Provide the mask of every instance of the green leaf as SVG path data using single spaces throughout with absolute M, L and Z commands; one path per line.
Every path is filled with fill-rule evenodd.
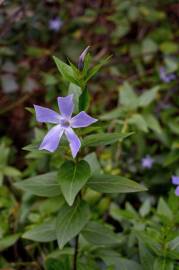
M 90 96 L 88 91 L 87 88 L 85 88 L 79 98 L 79 111 L 82 111 L 87 110 L 87 109 L 89 105 L 90 100 Z
M 90 259 L 88 255 L 88 261 L 84 262 L 82 261 L 84 261 L 82 257 L 81 261 L 83 262 L 78 262 L 77 266 L 77 270 L 100 270 L 98 264 L 97 266 L 97 262 L 95 262 L 91 257 Z
M 172 220 L 173 218 L 173 214 L 171 210 L 168 205 L 163 198 L 160 198 L 158 203 L 157 210 L 157 214 L 166 218 L 166 220 Z
M 61 190 L 65 198 L 65 199 L 70 206 L 72 205 L 74 201 L 76 196 L 78 193 L 86 183 L 90 176 L 90 167 L 86 161 L 83 160 L 75 164 L 73 161 L 66 161 L 60 168 L 58 174 L 58 182 L 61 188 Z
M 129 117 L 128 123 L 131 124 L 135 125 L 138 129 L 144 132 L 147 132 L 148 131 L 148 127 L 145 121 L 145 120 L 142 115 L 135 113 L 137 114 L 133 114 L 131 117 L 130 119 Z
M 139 210 L 140 215 L 143 217 L 147 216 L 149 213 L 151 209 L 151 201 L 148 197 L 148 199 L 146 199 L 142 205 Z
M 152 59 L 154 55 L 157 51 L 158 50 L 158 46 L 152 39 L 148 38 L 147 38 L 143 40 L 142 45 L 142 52 L 144 61 L 148 62 Z
M 94 67 L 90 69 L 87 76 L 85 80 L 86 82 L 98 72 L 102 67 L 108 63 L 111 57 L 112 56 L 109 56 L 101 60 L 99 64 L 95 65 Z
M 82 72 L 83 73 L 83 77 L 86 77 L 88 72 L 89 71 L 92 60 L 92 58 L 90 54 L 91 53 L 87 53 L 85 59 L 84 60 L 84 64 Z
M 21 235 L 17 233 L 17 234 L 10 235 L 8 236 L 3 237 L 5 238 L 0 239 L 0 252 L 1 252 L 6 249 L 15 244 L 15 243 L 18 239 L 20 236 Z
M 143 186 L 139 184 L 134 181 L 127 178 L 121 176 L 105 175 L 100 174 L 98 175 L 93 175 L 87 183 L 90 188 L 95 190 L 99 192 L 108 193 L 120 193 L 137 192 L 146 191 L 147 189 Z
M 11 177 L 19 177 L 21 174 L 21 172 L 17 169 L 13 167 L 9 166 L 6 166 L 3 171 L 4 174 Z
M 170 153 L 166 155 L 164 160 L 164 164 L 165 168 L 167 166 L 169 166 L 174 163 L 178 161 L 179 159 L 179 152 L 177 151 L 170 151 L 172 152 L 168 152 Z
M 148 127 L 155 132 L 159 134 L 162 134 L 162 130 L 159 122 L 157 118 L 151 114 L 144 114 L 143 117 Z
M 118 141 L 120 141 L 120 142 L 125 138 L 133 134 L 133 132 L 127 133 L 119 133 L 115 132 L 117 133 L 102 133 L 90 135 L 86 136 L 82 142 L 82 146 L 84 147 L 94 146 L 105 145 L 109 145 L 114 143 Z
M 125 258 L 120 257 L 120 255 L 119 253 L 114 251 L 110 249 L 111 250 L 104 248 L 106 249 L 102 249 L 102 247 L 100 250 L 96 250 L 94 256 L 99 257 L 108 265 L 106 266 L 114 266 L 116 267 L 111 269 L 120 270 L 143 270 L 141 266 L 136 262 L 133 260 L 129 260 Z
M 130 209 L 126 209 L 124 210 L 119 208 L 116 204 L 112 203 L 110 207 L 110 214 L 113 218 L 114 219 L 121 222 L 121 220 L 128 220 L 130 221 L 139 220 L 139 215 L 135 213 L 135 212 Z
M 45 267 L 46 265 L 45 269 L 48 270 L 71 270 L 70 264 L 69 257 L 65 256 L 62 257 L 64 258 L 57 259 L 51 258 L 47 259 L 46 263 L 45 261 Z
M 62 61 L 58 58 L 54 56 L 53 55 L 53 60 L 54 60 L 57 67 L 63 78 L 68 81 L 78 85 L 78 81 L 75 79 L 73 69 L 68 65 Z
M 168 58 L 167 55 L 164 59 L 164 60 L 167 70 L 169 73 L 177 71 L 178 67 L 178 64 L 177 59 L 173 58 L 169 56 Z
M 72 255 L 74 255 L 74 251 L 73 247 L 66 247 L 62 249 L 64 250 L 60 250 L 57 246 L 57 249 L 53 250 L 52 252 L 48 253 L 47 258 L 55 258 L 64 257 L 64 255 L 74 256 Z
M 75 204 L 71 207 L 70 208 L 67 204 L 62 207 L 59 212 L 57 217 L 56 226 L 56 232 L 59 248 L 62 249 L 66 243 L 79 234 L 88 221 L 90 217 L 90 211 L 88 205 L 84 202 L 80 200 L 77 200 Z
M 93 152 L 91 153 L 86 156 L 85 155 L 84 161 L 85 159 L 88 163 L 90 167 L 91 173 L 91 174 L 100 173 L 101 171 L 101 167 L 99 162 L 97 158 L 97 156 L 95 152 Z
M 49 215 L 57 212 L 62 206 L 65 202 L 63 195 L 61 193 L 61 195 L 53 197 L 48 198 L 42 201 L 39 206 L 39 211 L 42 216 L 49 216 Z
M 139 251 L 140 261 L 142 265 L 143 269 L 144 270 L 153 270 L 153 267 L 154 257 L 147 247 L 145 246 L 143 242 L 139 240 Z
M 60 186 L 57 181 L 57 176 L 56 172 L 52 172 L 50 173 L 44 174 L 37 176 L 32 177 L 22 181 L 15 183 L 15 185 L 16 187 L 29 192 L 33 194 L 38 196 L 51 197 L 57 196 L 61 194 L 61 191 Z
M 174 270 L 174 262 L 171 261 L 165 258 L 156 258 L 155 262 L 154 263 L 153 270 L 160 270 L 158 269 L 163 270 Z
M 82 92 L 80 87 L 75 84 L 71 83 L 70 83 L 68 91 L 68 94 L 73 94 L 73 99 L 75 107 L 74 108 L 74 113 L 78 113 L 79 111 L 79 98 Z
M 176 53 L 178 50 L 178 44 L 175 43 L 170 41 L 165 41 L 167 42 L 163 42 L 160 46 L 161 51 L 164 53 L 169 54 Z
M 26 50 L 27 55 L 38 58 L 41 58 L 49 54 L 49 50 L 45 48 L 32 46 L 28 46 Z
M 145 91 L 139 98 L 139 106 L 141 107 L 145 107 L 147 106 L 156 99 L 156 96 L 159 90 L 159 88 L 160 87 L 156 86 L 150 90 Z
M 170 249 L 170 250 L 174 251 L 178 251 L 179 253 L 179 236 L 178 236 L 172 240 L 168 243 L 168 245 Z
M 127 82 L 125 82 L 122 86 L 121 85 L 119 89 L 120 97 L 120 103 L 125 106 L 130 108 L 131 109 L 136 109 L 138 107 L 139 99 L 137 95 L 135 93 L 131 85 Z
M 34 241 L 43 242 L 48 242 L 53 241 L 57 239 L 56 235 L 55 226 L 55 221 L 53 220 L 54 221 L 49 221 L 37 226 L 36 226 L 32 229 L 28 231 L 23 234 L 23 238 L 29 239 Z
M 108 120 L 106 121 L 118 118 L 124 114 L 124 112 L 123 108 L 120 107 L 120 108 L 113 109 L 112 111 L 102 114 L 100 117 L 101 120 Z
M 151 235 L 146 234 L 148 233 L 142 232 L 137 231 L 136 234 L 137 238 L 143 242 L 143 243 L 147 245 L 146 246 L 158 256 L 161 256 L 162 254 L 162 247 L 158 240 L 157 238 L 156 240 L 154 236 L 152 239 Z
M 85 227 L 82 232 L 82 234 L 87 241 L 95 245 L 112 245 L 121 243 L 122 239 L 116 234 L 108 227 L 102 224 L 95 222 L 89 222 Z

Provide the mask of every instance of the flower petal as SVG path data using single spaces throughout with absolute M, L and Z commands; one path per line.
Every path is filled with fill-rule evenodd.
M 80 148 L 81 144 L 80 140 L 73 130 L 70 128 L 66 128 L 65 130 L 65 134 L 70 144 L 70 147 L 73 158 L 75 158 Z
M 60 125 L 57 125 L 55 126 L 49 130 L 49 131 L 44 138 L 39 148 L 40 150 L 44 149 L 50 151 L 50 152 L 54 152 L 57 148 L 59 144 L 59 143 L 64 131 L 64 129 L 62 129 Z
M 73 99 L 73 95 L 69 95 L 65 97 L 58 97 L 58 103 L 59 109 L 62 115 L 68 118 L 71 118 L 72 113 L 74 108 Z
M 86 127 L 99 120 L 96 120 L 98 119 L 93 118 L 86 113 L 86 112 L 83 111 L 81 112 L 77 115 L 72 118 L 71 121 L 71 126 L 74 128 Z
M 36 120 L 39 122 L 44 122 L 53 123 L 55 124 L 59 123 L 60 115 L 56 112 L 52 110 L 41 106 L 35 105 L 34 105 L 36 116 Z
M 172 184 L 177 185 L 179 185 L 179 176 L 172 176 Z
M 179 196 L 179 186 L 177 186 L 177 189 L 176 187 L 175 192 L 176 196 Z

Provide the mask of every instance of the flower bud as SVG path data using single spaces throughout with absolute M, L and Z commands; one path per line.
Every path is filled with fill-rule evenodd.
M 87 54 L 90 47 L 89 45 L 87 48 L 86 46 L 86 48 L 80 55 L 78 62 L 78 68 L 81 72 L 84 66 L 84 62 L 86 54 Z

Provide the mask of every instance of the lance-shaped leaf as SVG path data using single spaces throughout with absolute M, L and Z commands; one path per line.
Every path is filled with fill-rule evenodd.
M 52 172 L 50 173 L 44 174 L 26 179 L 26 180 L 15 183 L 15 185 L 16 187 L 29 192 L 35 195 L 45 197 L 52 197 L 57 196 L 61 194 L 61 191 L 60 186 L 57 181 L 57 176 L 56 172 Z
M 6 249 L 15 244 L 15 243 L 18 239 L 20 236 L 21 235 L 17 233 L 15 234 L 10 235 L 3 237 L 5 238 L 0 239 L 0 252 L 1 252 Z
M 122 237 L 114 233 L 111 228 L 97 222 L 91 221 L 93 222 L 89 222 L 85 227 L 82 232 L 82 234 L 87 241 L 95 245 L 111 245 L 118 244 L 122 242 Z
M 118 141 L 122 141 L 125 138 L 133 134 L 133 132 L 129 133 L 101 133 L 97 134 L 89 135 L 85 137 L 82 143 L 82 146 L 86 146 L 84 147 L 90 146 L 107 145 L 108 145 L 112 144 Z
M 54 219 L 53 221 L 49 221 L 37 226 L 36 226 L 32 229 L 28 231 L 23 234 L 23 238 L 29 239 L 34 241 L 43 242 L 48 242 L 56 240 L 55 222 Z
M 101 174 L 97 175 L 92 175 L 88 182 L 88 186 L 92 189 L 93 189 L 99 192 L 108 193 L 120 193 L 137 192 L 146 191 L 147 189 L 143 186 L 134 181 L 129 179 L 125 177 L 120 176 L 106 175 Z
M 153 269 L 154 270 L 160 270 L 158 269 L 163 270 L 174 270 L 174 262 L 171 260 L 164 258 L 156 258 L 154 262 Z
M 58 177 L 58 182 L 61 187 L 62 192 L 67 202 L 70 206 L 72 205 L 74 201 L 76 196 L 81 189 L 86 183 L 90 176 L 90 167 L 86 161 L 84 160 L 83 160 L 75 164 L 73 161 L 67 161 L 63 164 L 59 170 Z
M 53 59 L 59 71 L 64 79 L 73 83 L 78 84 L 78 82 L 75 78 L 75 75 L 72 68 L 70 68 L 72 67 L 68 65 L 62 61 L 58 58 L 54 56 L 53 55 Z
M 68 241 L 69 241 L 78 234 L 79 234 L 88 221 L 90 217 L 90 211 L 88 205 L 84 202 L 80 200 L 77 200 L 73 206 L 69 207 L 67 204 L 62 207 L 59 212 L 57 217 L 56 226 L 56 233 L 59 247 L 61 250 Z
M 152 253 L 144 243 L 140 240 L 139 241 L 139 251 L 140 261 L 142 265 L 143 269 L 144 270 L 153 270 L 153 266 L 151 262 L 153 262 L 155 257 L 154 256 Z
M 119 252 L 117 252 L 111 249 L 101 248 L 100 246 L 100 249 L 95 250 L 94 256 L 98 258 L 101 258 L 108 266 L 112 266 L 116 267 L 111 269 L 120 270 L 143 270 L 141 266 L 135 261 L 120 257 L 120 256 Z

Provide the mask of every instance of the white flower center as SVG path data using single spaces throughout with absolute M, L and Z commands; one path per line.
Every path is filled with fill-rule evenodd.
M 60 125 L 64 128 L 66 128 L 70 126 L 70 121 L 66 119 L 60 119 Z

